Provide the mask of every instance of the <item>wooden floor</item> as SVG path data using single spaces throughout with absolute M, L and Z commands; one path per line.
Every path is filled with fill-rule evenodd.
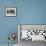
M 27 40 L 21 40 L 19 46 L 46 46 L 46 42 L 42 41 L 38 41 L 32 42 L 31 40 L 25 41 Z

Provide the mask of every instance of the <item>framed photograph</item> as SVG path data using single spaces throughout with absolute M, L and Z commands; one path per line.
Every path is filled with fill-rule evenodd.
M 6 16 L 16 16 L 16 8 L 6 8 Z

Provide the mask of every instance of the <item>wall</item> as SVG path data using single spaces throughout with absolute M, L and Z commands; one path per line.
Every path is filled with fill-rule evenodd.
M 46 0 L 23 0 L 22 3 L 22 12 L 21 15 L 22 13 L 21 20 L 21 24 L 46 24 Z
M 17 24 L 21 23 L 20 22 L 21 14 L 21 8 L 18 0 L 0 0 L 0 44 L 7 44 L 8 42 L 8 34 L 11 32 L 16 32 L 16 35 L 18 34 L 17 31 L 18 32 L 17 28 Z M 17 9 L 17 16 L 15 17 L 7 17 L 5 16 L 6 12 L 5 14 L 6 7 L 16 7 Z M 16 44 L 18 42 L 16 38 Z
M 0 0 L 0 44 L 4 44 L 9 42 L 8 41 L 7 37 L 10 31 L 11 32 L 16 32 L 16 35 L 18 31 L 17 28 L 17 24 L 46 24 L 46 0 Z M 17 8 L 17 16 L 15 17 L 6 17 L 5 14 L 5 8 L 8 7 L 12 7 L 12 6 Z M 17 43 L 17 40 L 16 41 Z

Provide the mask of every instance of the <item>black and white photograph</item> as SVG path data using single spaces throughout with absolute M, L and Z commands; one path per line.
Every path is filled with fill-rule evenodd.
M 16 8 L 6 8 L 6 16 L 16 16 Z

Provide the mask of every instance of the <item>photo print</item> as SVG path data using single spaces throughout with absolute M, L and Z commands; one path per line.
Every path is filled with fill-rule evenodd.
M 16 16 L 16 8 L 6 8 L 6 16 Z

